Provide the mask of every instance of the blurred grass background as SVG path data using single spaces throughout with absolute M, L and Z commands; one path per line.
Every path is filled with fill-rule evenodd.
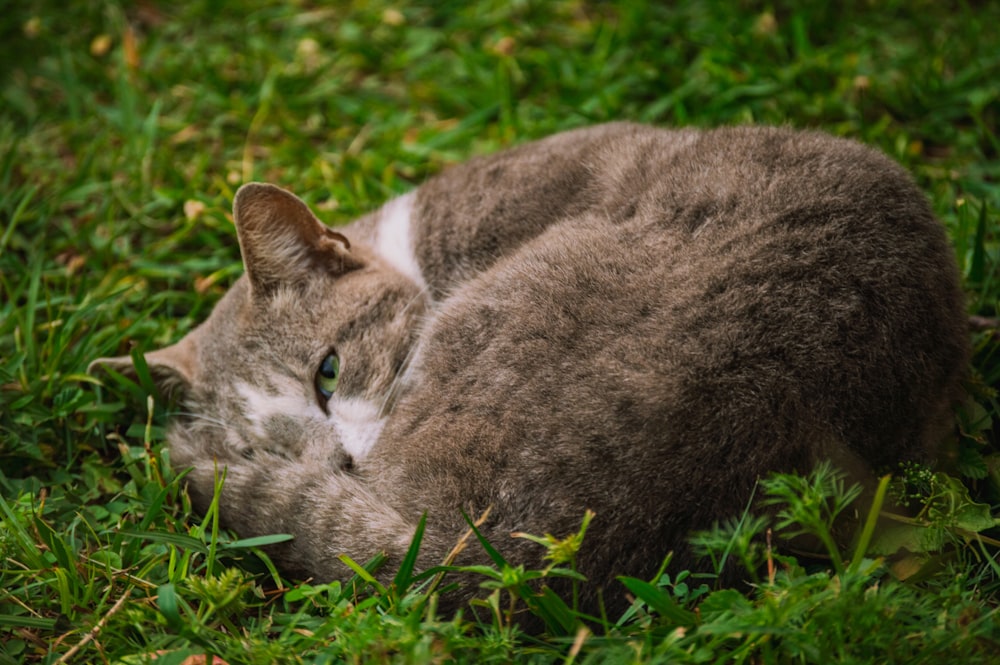
M 574 651 L 570 640 L 533 643 L 501 624 L 417 620 L 403 613 L 348 610 L 353 601 L 330 590 L 281 595 L 247 572 L 221 582 L 221 569 L 202 547 L 211 534 L 191 515 L 176 478 L 159 466 L 162 412 L 147 423 L 145 391 L 123 384 L 103 394 L 83 369 L 92 358 L 174 342 L 201 319 L 241 271 L 229 210 L 234 189 L 247 180 L 267 180 L 297 191 L 329 223 L 345 222 L 454 162 L 563 129 L 619 118 L 670 125 L 778 124 L 822 129 L 879 147 L 909 168 L 950 230 L 966 282 L 971 315 L 997 316 L 1000 75 L 1000 2 L 721 2 L 562 1 L 388 2 L 59 2 L 43 0 L 14 3 L 0 11 L 0 516 L 0 662 L 112 662 L 164 648 L 163 663 L 208 651 L 238 662 L 322 662 L 323 656 L 383 661 L 440 659 L 657 660 L 673 634 L 658 625 Z M 975 376 L 947 467 L 978 505 L 997 515 L 1000 466 L 995 425 L 1000 367 L 996 334 L 988 328 L 976 334 Z M 936 563 L 965 566 L 954 582 L 929 582 L 927 603 L 945 608 L 938 629 L 960 640 L 969 621 L 983 629 L 960 644 L 909 639 L 929 652 L 974 661 L 1000 642 L 996 629 L 996 570 L 988 555 L 957 555 L 951 548 Z M 733 641 L 707 648 L 692 635 L 684 648 L 695 663 L 727 658 Z M 815 662 L 761 645 L 738 651 L 751 662 Z M 178 536 L 146 541 L 133 533 L 145 529 Z M 242 600 L 230 607 L 218 600 L 232 590 Z M 345 625 L 318 617 L 353 616 Z M 114 619 L 90 633 L 113 607 Z M 164 609 L 175 588 L 179 605 Z M 904 611 L 893 605 L 873 617 Z

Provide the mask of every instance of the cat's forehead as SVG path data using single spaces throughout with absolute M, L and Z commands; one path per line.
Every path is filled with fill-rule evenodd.
M 345 321 L 360 317 L 373 301 L 379 299 L 392 287 L 381 274 L 370 271 L 358 271 L 336 278 L 320 274 L 308 282 L 277 289 L 263 297 L 257 297 L 252 292 L 246 297 L 245 320 L 249 327 L 270 327 L 287 324 L 296 325 L 308 329 L 317 327 L 325 328 L 335 321 Z
M 202 356 L 207 364 L 230 363 L 235 355 L 247 360 L 278 354 L 288 363 L 310 367 L 331 348 L 362 336 L 370 335 L 400 317 L 420 314 L 421 307 L 415 303 L 421 293 L 414 285 L 396 275 L 374 270 L 359 270 L 334 279 L 318 276 L 311 283 L 290 285 L 262 296 L 254 293 L 246 276 L 240 278 L 214 309 L 201 336 Z
M 209 317 L 196 333 L 200 362 L 205 367 L 238 372 L 242 366 L 252 371 L 253 367 L 274 353 L 275 347 L 281 347 L 280 354 L 293 364 L 298 353 L 288 353 L 315 335 L 316 322 L 322 314 L 315 305 L 303 299 L 302 293 L 280 290 L 265 298 L 255 296 L 245 275 L 238 280 L 215 306 Z M 209 379 L 213 374 L 211 370 L 205 373 Z
M 335 280 L 319 275 L 310 283 L 289 285 L 266 294 L 255 293 L 247 276 L 243 274 L 216 305 L 208 321 L 216 325 L 216 333 L 231 330 L 246 334 L 258 329 L 273 330 L 276 323 L 285 323 L 308 326 L 339 312 L 349 317 L 357 299 L 352 292 L 356 291 L 352 284 L 341 284 L 349 280 Z

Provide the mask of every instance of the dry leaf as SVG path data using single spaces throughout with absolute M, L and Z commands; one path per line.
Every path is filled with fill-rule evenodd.
M 916 574 L 926 565 L 927 561 L 926 557 L 914 554 L 910 554 L 894 562 L 889 567 L 892 575 L 898 580 L 904 581 Z
M 200 217 L 206 208 L 205 204 L 200 201 L 194 200 L 186 200 L 183 206 L 185 216 L 189 221 L 193 221 Z
M 219 273 L 214 273 L 208 276 L 196 278 L 194 282 L 194 289 L 198 294 L 203 295 L 218 281 Z
M 393 26 L 399 26 L 405 23 L 405 16 L 399 11 L 392 8 L 388 8 L 383 11 L 382 20 L 385 24 Z
M 770 12 L 765 12 L 758 17 L 753 28 L 754 33 L 760 36 L 771 36 L 777 33 L 778 24 L 774 14 Z
M 86 258 L 80 255 L 77 255 L 70 259 L 66 266 L 67 276 L 74 276 L 86 263 Z
M 86 263 L 86 258 L 74 251 L 66 251 L 56 255 L 56 261 L 65 267 L 67 275 L 71 277 L 79 271 Z
M 222 659 L 213 655 L 211 661 L 208 661 L 204 655 L 194 655 L 186 658 L 180 665 L 228 665 L 228 663 Z
M 107 54 L 111 47 L 112 43 L 112 39 L 110 35 L 106 34 L 100 34 L 93 39 L 90 45 L 90 53 L 96 57 L 102 57 Z
M 199 129 L 196 125 L 192 124 L 186 126 L 177 132 L 171 137 L 170 142 L 175 145 L 185 143 L 197 138 L 198 138 Z
M 134 19 L 140 24 L 155 27 L 161 25 L 166 22 L 167 18 L 165 13 L 159 8 L 154 0 L 141 0 L 134 9 Z
M 138 70 L 140 63 L 140 59 L 138 51 L 137 37 L 134 30 L 131 26 L 126 26 L 123 36 L 123 51 L 125 64 L 129 70 L 134 71 Z
M 495 54 L 503 56 L 511 56 L 515 50 L 516 42 L 514 38 L 509 36 L 506 36 L 501 38 L 492 46 L 491 51 Z
M 212 656 L 210 662 L 205 655 L 193 655 L 187 657 L 180 665 L 229 665 L 226 661 L 216 656 Z M 157 650 L 152 656 L 152 660 L 157 660 L 159 656 L 167 655 L 171 653 L 169 650 Z
M 330 197 L 315 204 L 315 208 L 322 211 L 327 212 L 336 211 L 339 207 L 339 201 L 334 197 Z
M 39 17 L 33 17 L 26 22 L 25 22 L 22 28 L 23 34 L 30 39 L 36 38 L 41 33 L 41 21 Z

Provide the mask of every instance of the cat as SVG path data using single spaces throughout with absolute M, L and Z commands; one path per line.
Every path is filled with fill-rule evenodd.
M 196 508 L 208 507 L 217 470 L 227 469 L 220 501 L 221 520 L 243 537 L 286 532 L 295 538 L 269 551 L 286 573 L 326 580 L 350 578 L 341 553 L 361 562 L 384 552 L 386 580 L 400 563 L 422 515 L 427 515 L 418 568 L 443 562 L 475 518 L 488 511 L 481 533 L 514 563 L 540 567 L 545 548 L 511 533 L 567 535 L 576 532 L 587 509 L 595 513 L 579 556 L 578 569 L 591 580 L 580 600 L 593 610 L 599 588 L 609 609 L 627 602 L 616 575 L 651 576 L 671 550 L 675 570 L 699 566 L 686 541 L 688 533 L 743 512 L 759 479 L 773 472 L 806 471 L 828 459 L 856 479 L 929 454 L 948 432 L 969 353 L 963 296 L 951 247 L 922 194 L 898 165 L 869 147 L 820 133 L 761 127 L 665 130 L 622 122 L 570 131 L 456 166 L 338 231 L 325 227 L 295 195 L 269 184 L 245 184 L 234 197 L 234 218 L 245 270 L 203 323 L 174 345 L 144 355 L 157 384 L 181 402 L 166 438 L 173 465 L 191 470 L 186 483 Z M 487 562 L 484 550 L 474 543 L 458 554 L 457 564 Z M 132 361 L 127 356 L 94 361 L 130 373 Z M 473 582 L 456 594 L 457 605 L 477 592 Z

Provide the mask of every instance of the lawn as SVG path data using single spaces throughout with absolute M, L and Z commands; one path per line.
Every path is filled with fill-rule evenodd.
M 432 662 L 988 663 L 1000 660 L 1000 444 L 998 438 L 1000 247 L 1000 3 L 931 1 L 811 3 L 484 0 L 476 2 L 155 2 L 36 0 L 3 8 L 0 24 L 0 663 L 196 663 L 204 653 L 229 663 Z M 192 512 L 181 481 L 161 447 L 167 405 L 143 382 L 89 377 L 84 368 L 95 357 L 152 349 L 177 339 L 199 322 L 242 271 L 229 206 L 240 183 L 263 179 L 295 190 L 330 224 L 344 223 L 455 162 L 560 130 L 618 118 L 669 126 L 762 123 L 821 129 L 878 147 L 908 168 L 951 233 L 976 325 L 969 393 L 936 468 L 901 467 L 887 486 L 890 497 L 909 499 L 913 517 L 896 519 L 896 529 L 865 532 L 848 548 L 817 562 L 764 546 L 766 529 L 822 535 L 849 492 L 821 469 L 808 478 L 774 477 L 759 489 L 779 503 L 772 522 L 749 515 L 694 536 L 709 555 L 739 557 L 753 585 L 736 591 L 668 566 L 656 579 L 628 581 L 637 603 L 626 615 L 580 620 L 564 598 L 532 599 L 519 582 L 533 573 L 504 565 L 483 574 L 483 602 L 454 617 L 436 613 L 434 592 L 407 577 L 390 589 L 373 588 L 363 567 L 355 584 L 310 584 L 279 576 L 258 548 Z M 523 610 L 543 619 L 545 633 L 525 636 L 515 625 Z

